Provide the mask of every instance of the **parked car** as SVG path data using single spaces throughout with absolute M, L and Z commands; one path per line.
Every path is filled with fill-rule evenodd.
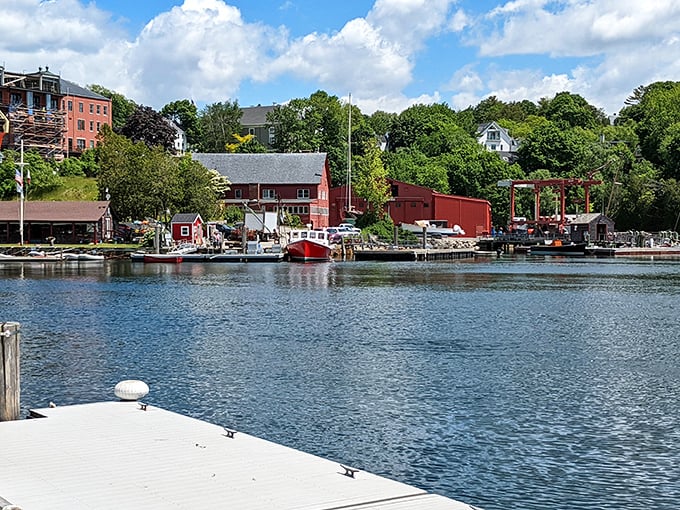
M 362 230 L 358 228 L 353 225 L 354 224 L 349 223 L 342 223 L 337 227 L 339 228 L 349 232 L 353 234 L 360 234 Z

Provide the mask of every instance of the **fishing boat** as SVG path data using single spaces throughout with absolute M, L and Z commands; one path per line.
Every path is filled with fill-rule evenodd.
M 559 239 L 555 239 L 544 243 L 530 246 L 528 250 L 529 255 L 542 255 L 565 256 L 576 256 L 585 255 L 587 243 L 583 242 L 579 243 L 565 243 Z
M 324 231 L 307 229 L 296 229 L 289 232 L 288 239 L 288 243 L 286 247 L 290 260 L 297 261 L 327 261 L 331 260 L 331 249 L 328 237 L 328 233 Z

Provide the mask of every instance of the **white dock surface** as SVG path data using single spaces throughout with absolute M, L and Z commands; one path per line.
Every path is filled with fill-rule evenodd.
M 317 510 L 471 510 L 471 506 L 360 470 L 351 479 L 339 464 L 239 432 L 230 438 L 222 427 L 150 406 L 144 411 L 137 402 L 104 402 L 34 410 L 45 417 L 0 423 L 0 508 L 4 500 L 25 510 L 190 509 Z

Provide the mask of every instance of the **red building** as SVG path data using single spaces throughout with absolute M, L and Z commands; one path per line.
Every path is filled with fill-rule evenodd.
M 412 224 L 418 220 L 438 220 L 446 222 L 446 226 L 451 227 L 458 225 L 466 232 L 467 236 L 474 237 L 488 234 L 491 229 L 491 206 L 487 200 L 443 194 L 424 187 L 389 179 L 392 198 L 386 206 L 389 215 L 395 224 L 406 223 Z M 347 205 L 346 186 L 331 189 L 330 220 L 332 225 L 336 225 L 344 221 Z M 353 196 L 349 205 L 358 211 L 364 211 L 367 205 L 363 199 Z
M 66 123 L 63 141 L 63 149 L 66 155 L 81 154 L 84 150 L 94 148 L 96 144 L 96 137 L 101 127 L 105 124 L 112 125 L 111 100 L 69 81 L 61 79 L 61 90 L 64 95 L 61 102 L 61 109 L 66 115 Z
M 178 213 L 173 216 L 171 220 L 171 230 L 172 240 L 177 243 L 190 243 L 199 245 L 203 244 L 203 239 L 204 235 L 203 228 L 203 221 L 200 215 L 196 213 Z
M 107 124 L 111 125 L 112 119 L 111 103 L 110 99 L 90 91 L 49 71 L 49 67 L 41 68 L 36 73 L 16 73 L 7 71 L 0 65 L 0 109 L 9 120 L 9 134 L 3 138 L 3 146 L 17 150 L 22 140 L 26 150 L 32 149 L 38 151 L 41 155 L 59 160 L 66 156 L 82 153 L 86 149 L 95 147 L 97 134 L 102 125 Z
M 330 175 L 326 153 L 276 153 L 254 154 L 210 153 L 194 153 L 191 157 L 209 169 L 214 169 L 229 180 L 231 185 L 223 200 L 226 205 L 247 206 L 255 210 L 268 211 L 284 210 L 290 214 L 299 216 L 303 224 L 311 224 L 314 228 L 329 227 L 329 189 Z

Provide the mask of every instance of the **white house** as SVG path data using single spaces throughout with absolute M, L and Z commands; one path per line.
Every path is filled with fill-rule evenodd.
M 508 134 L 507 130 L 498 125 L 495 121 L 480 125 L 478 129 L 477 136 L 478 143 L 485 146 L 487 150 L 498 153 L 501 158 L 509 162 L 513 162 L 517 157 L 516 152 L 519 146 L 519 142 Z
M 186 152 L 187 146 L 187 137 L 185 131 L 180 127 L 173 121 L 169 119 L 164 118 L 167 123 L 172 127 L 175 132 L 175 137 L 174 141 L 173 146 L 177 155 L 182 155 Z

